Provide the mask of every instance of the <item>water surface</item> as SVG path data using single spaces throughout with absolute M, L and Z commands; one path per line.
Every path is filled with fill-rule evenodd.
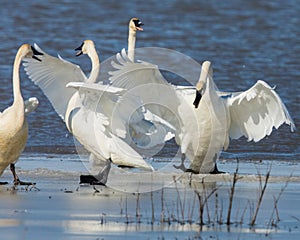
M 67 1 L 5 1 L 1 1 L 0 40 L 0 76 L 2 83 L 0 87 L 0 107 L 1 111 L 12 103 L 12 87 L 11 80 L 13 60 L 18 47 L 25 42 L 36 43 L 49 53 L 54 55 L 58 53 L 67 59 L 80 65 L 87 73 L 90 68 L 90 62 L 87 57 L 75 58 L 73 49 L 79 46 L 84 39 L 91 39 L 95 42 L 101 61 L 106 59 L 127 46 L 128 22 L 131 17 L 139 17 L 144 23 L 144 32 L 138 33 L 137 47 L 161 47 L 176 50 L 193 58 L 200 63 L 207 59 L 213 62 L 215 81 L 220 90 L 238 91 L 247 89 L 259 79 L 265 80 L 272 86 L 277 86 L 277 90 L 298 126 L 300 118 L 299 111 L 300 45 L 299 17 L 300 7 L 297 0 L 277 1 L 244 1 L 240 0 L 226 1 L 163 1 L 152 0 L 144 1 Z M 28 79 L 22 70 L 22 91 L 24 98 L 35 96 L 39 98 L 40 105 L 36 112 L 29 116 L 30 134 L 26 151 L 31 152 L 74 152 L 73 139 L 43 93 Z M 299 133 L 290 134 L 289 127 L 284 126 L 278 131 L 273 132 L 271 136 L 258 143 L 246 143 L 245 139 L 233 141 L 225 157 L 231 158 L 260 159 L 278 159 L 299 160 Z M 176 79 L 169 79 L 175 84 L 183 84 Z M 172 149 L 175 145 L 169 144 L 166 148 Z

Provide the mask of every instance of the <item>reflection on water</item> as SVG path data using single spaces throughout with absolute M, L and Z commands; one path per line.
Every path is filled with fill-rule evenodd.
M 19 225 L 20 225 L 20 220 L 18 219 L 12 219 L 2 218 L 4 219 L 0 219 L 0 228 L 3 227 L 15 227 Z
M 85 58 L 75 58 L 73 49 L 79 45 L 85 38 L 94 40 L 101 60 L 107 59 L 127 45 L 128 20 L 134 16 L 139 17 L 145 25 L 143 32 L 138 33 L 137 47 L 157 47 L 170 48 L 183 53 L 193 58 L 200 63 L 205 60 L 213 61 L 215 80 L 220 90 L 234 91 L 245 90 L 255 83 L 259 79 L 265 80 L 272 86 L 277 86 L 277 91 L 287 106 L 297 126 L 300 119 L 298 111 L 299 105 L 300 72 L 299 67 L 300 46 L 298 42 L 300 38 L 299 28 L 300 22 L 299 18 L 300 6 L 297 0 L 288 0 L 283 3 L 279 1 L 248 1 L 236 0 L 228 2 L 218 1 L 168 1 L 161 5 L 161 1 L 151 0 L 142 3 L 138 1 L 127 1 L 121 2 L 116 0 L 106 1 L 71 1 L 65 0 L 56 2 L 24 1 L 14 2 L 8 1 L 2 2 L 0 23 L 1 39 L 0 77 L 2 82 L 0 86 L 0 109 L 2 110 L 12 102 L 12 90 L 11 78 L 13 58 L 17 48 L 24 42 L 36 42 L 49 53 L 55 55 L 59 53 L 65 58 L 82 66 L 83 70 L 88 72 L 90 68 L 90 62 Z M 37 111 L 29 116 L 30 134 L 26 150 L 33 152 L 74 152 L 72 136 L 68 133 L 64 124 L 54 111 L 50 104 L 41 91 L 29 80 L 21 70 L 22 90 L 25 99 L 33 95 L 40 99 L 40 105 Z M 299 133 L 290 134 L 288 127 L 283 127 L 278 131 L 274 132 L 272 136 L 256 144 L 248 143 L 244 140 L 234 141 L 231 145 L 229 152 L 248 152 L 255 157 L 256 152 L 265 153 L 289 153 L 293 155 L 290 159 L 299 159 Z M 175 84 L 182 84 L 181 79 L 172 78 L 169 80 Z M 173 145 L 168 145 L 165 150 L 167 152 L 172 149 Z

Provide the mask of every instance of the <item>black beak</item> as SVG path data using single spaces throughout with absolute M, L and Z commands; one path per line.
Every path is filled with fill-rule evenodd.
M 41 62 L 42 60 L 37 57 L 36 55 L 44 55 L 44 54 L 38 51 L 32 46 L 31 45 L 31 49 L 33 53 L 33 54 L 32 58 L 37 60 Z
M 76 56 L 79 56 L 83 54 L 82 49 L 82 48 L 84 44 L 83 42 L 80 46 L 75 49 L 75 51 L 80 51 L 76 53 Z
M 193 104 L 195 107 L 196 108 L 198 108 L 198 106 L 202 97 L 202 95 L 200 91 L 198 90 L 196 90 L 196 96 L 194 101 Z
M 141 26 L 145 25 L 138 19 L 134 19 L 133 21 L 135 26 L 138 30 L 143 31 L 142 27 Z

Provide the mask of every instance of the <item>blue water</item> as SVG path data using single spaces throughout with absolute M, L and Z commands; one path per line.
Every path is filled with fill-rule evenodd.
M 131 17 L 139 17 L 144 23 L 144 32 L 138 33 L 137 47 L 160 47 L 174 49 L 193 58 L 200 63 L 206 60 L 212 61 L 214 68 L 214 80 L 221 91 L 238 91 L 247 89 L 259 79 L 265 80 L 272 86 L 277 86 L 277 91 L 286 105 L 297 126 L 300 120 L 299 110 L 300 68 L 300 20 L 299 15 L 300 9 L 299 0 L 273 1 L 244 1 L 240 0 L 226 1 L 160 1 L 156 0 L 140 1 L 119 1 L 115 0 L 105 1 L 36 1 L 1 1 L 0 38 L 0 80 L 0 107 L 1 111 L 12 103 L 12 85 L 11 81 L 13 60 L 18 47 L 25 42 L 38 44 L 49 53 L 54 55 L 58 53 L 67 59 L 81 66 L 88 73 L 90 62 L 87 57 L 75 58 L 73 49 L 79 46 L 84 39 L 91 39 L 95 42 L 101 60 L 107 59 L 127 45 L 128 22 Z M 73 138 L 67 131 L 63 122 L 54 111 L 49 102 L 40 90 L 27 78 L 22 68 L 21 73 L 23 98 L 34 96 L 39 97 L 40 105 L 36 112 L 29 116 L 30 132 L 26 152 L 75 152 Z M 225 157 L 231 158 L 262 159 L 279 159 L 300 160 L 299 133 L 291 134 L 288 126 L 283 126 L 269 137 L 258 143 L 247 143 L 245 139 L 233 141 Z M 174 144 L 167 144 L 165 153 L 174 148 Z M 175 79 L 170 79 L 175 84 L 181 84 Z

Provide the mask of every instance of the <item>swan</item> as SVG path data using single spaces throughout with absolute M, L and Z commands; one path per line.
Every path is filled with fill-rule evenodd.
M 131 20 L 130 18 L 129 25 L 128 42 L 128 57 L 133 63 L 134 61 L 135 46 L 136 38 L 136 32 L 139 31 L 143 31 L 143 29 L 141 26 L 144 24 L 137 18 L 132 18 Z
M 213 80 L 213 72 L 210 61 L 205 61 L 202 65 L 200 77 L 196 87 L 196 92 L 193 103 L 195 110 L 199 112 L 197 120 L 201 119 L 201 112 L 204 108 L 203 105 L 208 105 L 210 113 L 211 125 L 215 130 L 211 135 L 211 139 L 206 141 L 205 145 L 209 145 L 209 151 L 219 148 L 219 152 L 216 151 L 216 156 L 213 162 L 217 160 L 220 150 L 226 150 L 229 144 L 230 139 L 238 139 L 243 136 L 249 141 L 257 142 L 271 134 L 274 128 L 277 129 L 284 123 L 291 126 L 291 132 L 295 131 L 295 125 L 286 107 L 279 96 L 272 87 L 269 86 L 265 81 L 259 80 L 248 90 L 241 92 L 234 93 L 218 92 L 215 84 Z M 206 162 L 202 152 L 198 155 L 195 155 L 190 167 L 191 171 L 197 173 L 202 169 Z M 187 98 L 191 97 L 187 93 Z M 202 122 L 205 120 L 199 120 Z
M 93 99 L 85 100 L 85 102 L 96 102 L 101 109 L 101 111 L 105 111 L 107 116 L 110 116 L 111 126 L 111 131 L 115 134 L 123 139 L 127 143 L 131 145 L 132 141 L 136 149 L 152 148 L 158 145 L 163 141 L 167 141 L 174 136 L 169 132 L 172 126 L 162 119 L 148 111 L 146 111 L 141 107 L 140 98 L 130 94 L 125 91 L 118 91 L 121 96 L 121 101 L 116 101 L 112 105 L 107 102 L 95 98 Z M 86 53 L 92 60 L 92 72 L 89 77 L 89 80 L 84 83 L 71 83 L 67 84 L 67 87 L 74 87 L 79 91 L 85 89 L 94 94 L 98 97 L 103 95 L 103 88 L 97 84 L 92 84 L 96 82 L 99 72 L 99 64 L 95 64 L 95 62 L 99 63 L 99 59 L 92 40 L 86 40 L 81 44 L 82 45 L 74 50 L 78 51 L 75 56 L 79 56 Z M 136 18 L 132 18 L 129 24 L 130 28 L 129 33 L 137 30 L 141 31 L 143 30 L 140 26 L 143 24 Z M 97 162 L 95 156 L 91 156 L 90 158 L 93 162 Z M 127 166 L 126 162 L 119 165 Z M 91 110 L 91 111 L 95 110 L 95 105 Z M 127 131 L 125 125 L 129 125 Z M 107 85 L 104 86 L 107 90 Z
M 122 115 L 132 113 L 131 105 L 122 104 L 124 89 L 101 84 L 95 82 L 99 73 L 100 65 L 98 56 L 93 41 L 89 40 L 85 40 L 79 48 L 76 48 L 77 55 L 86 54 L 90 57 L 92 64 L 92 69 L 89 77 L 86 77 L 79 66 L 65 60 L 59 56 L 57 58 L 49 55 L 42 50 L 35 44 L 33 47 L 44 54 L 40 57 L 41 62 L 32 61 L 30 58 L 25 59 L 24 67 L 25 71 L 31 80 L 41 88 L 44 93 L 49 99 L 55 110 L 64 121 L 69 131 L 91 154 L 90 158 L 105 163 L 105 167 L 95 176 L 81 176 L 81 182 L 87 182 L 93 184 L 106 184 L 108 174 L 111 162 L 117 165 L 135 167 L 152 171 L 153 169 L 141 156 L 122 139 L 126 134 L 126 122 L 129 117 Z M 117 112 L 112 110 L 117 103 L 124 107 L 123 111 Z M 131 101 L 136 101 L 132 97 Z M 114 114 L 112 119 L 111 113 Z
M 196 87 L 189 87 L 177 86 L 169 84 L 159 71 L 158 66 L 147 62 L 139 61 L 137 64 L 131 61 L 123 49 L 111 63 L 115 70 L 110 72 L 110 79 L 112 86 L 125 88 L 132 91 L 137 88 L 139 95 L 145 103 L 157 103 L 148 106 L 151 112 L 158 115 L 171 124 L 176 127 L 175 138 L 176 142 L 180 145 L 182 155 L 181 160 L 181 165 L 176 167 L 186 171 L 190 171 L 194 173 L 219 173 L 216 162 L 222 149 L 226 150 L 229 145 L 230 139 L 237 139 L 244 136 L 250 141 L 257 142 L 270 134 L 274 128 L 278 129 L 283 123 L 290 125 L 292 133 L 296 128 L 284 104 L 274 89 L 269 86 L 265 81 L 260 80 L 249 89 L 243 92 L 235 93 L 231 93 L 219 92 L 213 80 L 211 63 L 207 60 L 202 64 L 201 73 Z M 184 163 L 186 156 L 190 159 L 191 163 L 188 169 L 185 168 Z M 161 105 L 166 108 L 160 108 Z
M 114 125 L 113 131 L 117 131 L 116 134 L 123 139 L 126 138 L 126 142 L 129 143 L 131 139 L 138 147 L 142 147 L 146 142 L 150 146 L 154 146 L 158 140 L 153 140 L 153 133 L 155 129 L 159 127 L 159 126 L 153 124 L 145 119 L 144 110 L 140 108 L 139 99 L 135 96 L 128 94 L 124 95 L 126 96 L 122 95 L 122 100 L 117 103 L 118 104 L 114 103 L 114 106 L 110 106 L 109 109 L 106 107 L 107 103 L 104 101 L 103 105 L 101 100 L 96 102 L 101 105 L 106 112 L 106 115 L 112 116 L 114 112 L 118 111 L 118 116 L 114 116 L 112 120 L 112 124 Z M 99 58 L 92 40 L 85 40 L 79 47 L 74 50 L 78 51 L 75 56 L 79 56 L 83 54 L 87 54 L 90 58 L 92 63 L 92 69 L 91 73 L 89 77 L 82 86 L 88 86 L 89 92 L 93 86 L 93 91 L 96 92 L 99 87 L 97 84 L 94 84 L 97 80 L 99 73 L 100 66 L 99 62 Z M 129 134 L 127 134 L 124 126 L 124 122 L 129 122 Z M 101 96 L 102 94 L 103 88 L 101 88 L 97 95 Z M 148 113 L 147 118 L 152 117 L 150 113 Z M 72 87 L 71 82 L 66 86 Z M 129 113 L 131 113 L 130 119 L 128 121 Z M 148 139 L 150 135 L 152 137 L 151 141 Z M 77 88 L 78 84 L 74 83 Z M 70 99 L 69 103 L 73 101 Z M 67 125 L 68 127 L 68 121 L 66 121 Z M 65 114 L 69 116 L 69 113 Z
M 127 56 L 124 49 L 116 55 L 116 60 L 111 61 L 111 65 L 117 70 L 108 72 L 111 74 L 110 80 L 112 85 L 130 90 L 131 92 L 135 91 L 142 99 L 151 113 L 161 117 L 173 126 L 170 130 L 176 128 L 175 135 L 176 142 L 180 145 L 182 154 L 181 159 L 181 165 L 175 167 L 187 171 L 191 171 L 195 173 L 220 173 L 217 167 L 216 162 L 222 149 L 227 149 L 229 142 L 228 132 L 223 128 L 223 124 L 228 123 L 228 109 L 230 104 L 225 105 L 223 98 L 227 98 L 230 94 L 218 92 L 213 80 L 210 85 L 210 97 L 198 108 L 201 97 L 201 91 L 197 91 L 192 105 L 190 96 L 194 96 L 195 87 L 175 86 L 168 84 L 159 71 L 157 66 L 144 61 L 139 61 L 139 63 L 134 63 L 134 57 L 136 37 L 136 30 L 134 31 L 135 22 L 131 20 L 129 24 L 128 51 Z M 270 95 L 274 94 L 279 100 L 275 102 L 281 107 L 281 112 L 286 113 L 287 117 L 281 117 L 279 126 L 270 123 L 268 129 L 268 134 L 263 135 L 260 139 L 252 139 L 258 141 L 271 133 L 273 127 L 277 128 L 284 122 L 291 125 L 291 130 L 294 131 L 294 125 L 283 103 L 275 91 L 267 91 Z M 266 89 L 258 89 L 262 83 L 269 90 L 270 86 L 262 81 L 258 81 L 254 88 L 262 92 Z M 183 164 L 187 155 L 192 162 L 190 168 L 186 169 Z M 199 80 L 196 88 L 201 89 L 204 85 L 204 80 Z M 205 117 L 200 113 L 204 111 L 209 113 L 214 116 Z M 212 73 L 212 68 L 206 69 L 203 67 L 202 72 L 208 70 Z M 260 127 L 267 123 L 260 120 Z M 134 18 L 138 24 L 142 24 L 139 19 Z M 218 97 L 214 96 L 213 92 L 217 92 Z M 264 101 L 259 107 L 263 108 Z M 257 126 L 255 131 L 260 131 Z M 269 112 L 269 108 L 263 110 Z M 236 137 L 230 135 L 230 139 Z M 246 94 L 253 94 L 251 91 Z M 234 112 L 230 114 L 234 117 Z M 231 93 L 233 96 L 238 94 Z M 231 135 L 234 130 L 231 129 Z M 207 62 L 203 65 L 207 66 Z M 252 140 L 251 137 L 247 140 Z
M 154 124 L 156 132 L 149 135 L 139 135 L 140 142 L 145 142 L 144 147 L 137 145 L 142 149 L 150 149 L 154 146 L 160 145 L 162 141 L 167 141 L 173 138 L 174 136 L 173 132 L 175 131 L 174 126 L 157 115 L 150 111 L 146 109 L 145 118 Z M 127 51 L 128 55 L 127 56 L 130 61 L 134 62 L 135 55 L 135 51 L 136 35 L 138 31 L 143 31 L 142 25 L 144 25 L 140 19 L 136 17 L 130 19 L 128 26 L 128 46 Z M 116 56 L 118 61 L 122 61 L 118 54 Z
M 14 185 L 31 185 L 34 183 L 28 182 L 24 182 L 20 180 L 16 173 L 15 169 L 15 165 L 20 155 L 23 151 L 25 147 L 27 141 L 28 133 L 28 125 L 26 119 L 26 115 L 31 112 L 37 107 L 38 103 L 37 98 L 31 98 L 24 104 L 23 98 L 21 93 L 20 84 L 19 69 L 21 62 L 25 57 L 29 57 L 35 59 L 35 61 L 40 59 L 35 55 L 42 55 L 37 51 L 36 51 L 28 44 L 23 44 L 18 50 L 14 60 L 13 71 L 13 98 L 14 96 L 13 104 L 2 112 L 0 112 L 0 176 L 6 168 L 6 167 L 10 165 L 10 168 L 14 177 Z

